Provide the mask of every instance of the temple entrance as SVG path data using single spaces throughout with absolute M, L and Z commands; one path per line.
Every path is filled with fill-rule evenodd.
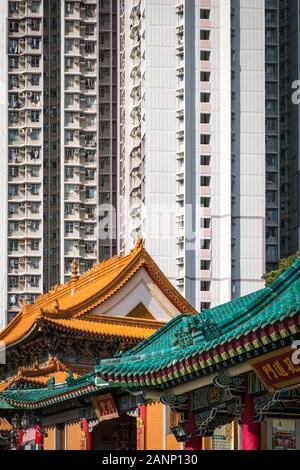
M 93 450 L 136 450 L 136 418 L 130 417 L 126 415 L 121 415 L 119 418 L 99 423 L 94 429 L 92 435 L 92 446 Z

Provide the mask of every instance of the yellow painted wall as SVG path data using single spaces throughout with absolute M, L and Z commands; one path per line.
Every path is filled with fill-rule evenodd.
M 53 427 L 50 427 L 46 429 L 47 436 L 44 437 L 44 450 L 48 451 L 50 450 L 54 450 L 55 448 L 55 428 Z
M 163 443 L 163 406 L 159 404 L 152 404 L 147 406 L 147 424 L 146 447 L 147 450 L 161 450 Z
M 80 437 L 81 433 L 80 424 L 78 421 L 76 421 L 67 424 L 66 429 L 67 437 L 66 435 L 67 450 L 80 450 Z
M 147 406 L 147 425 L 146 450 L 164 450 L 164 406 L 161 404 L 152 404 Z M 168 434 L 165 441 L 166 443 L 166 450 L 181 450 L 181 445 L 176 440 L 173 434 Z
M 169 434 L 168 436 L 167 434 L 167 449 L 165 450 L 181 450 L 182 448 L 181 444 L 177 442 L 177 441 L 173 434 Z

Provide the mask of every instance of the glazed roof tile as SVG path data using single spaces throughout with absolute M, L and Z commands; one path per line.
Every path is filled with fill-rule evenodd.
M 95 373 L 92 372 L 80 378 L 65 382 L 59 385 L 53 386 L 48 386 L 47 388 L 22 390 L 13 390 L 9 389 L 2 393 L 1 394 L 0 399 L 7 405 L 15 408 L 28 409 L 36 409 L 45 407 L 73 399 L 99 392 L 100 387 L 95 387 Z M 108 384 L 103 381 L 102 388 L 104 389 L 108 388 Z
M 72 276 L 71 281 L 65 285 L 57 286 L 46 294 L 39 296 L 34 304 L 23 303 L 22 309 L 9 325 L 0 333 L 0 339 L 7 347 L 11 347 L 27 338 L 38 330 L 40 321 L 47 321 L 54 326 L 67 328 L 88 333 L 92 332 L 91 326 L 95 328 L 95 333 L 104 335 L 107 330 L 109 335 L 113 334 L 109 326 L 103 324 L 103 330 L 99 323 L 78 322 L 87 314 L 102 304 L 122 288 L 134 275 L 139 269 L 144 268 L 161 290 L 178 309 L 188 314 L 196 314 L 195 310 L 178 292 L 164 275 L 144 248 L 140 239 L 129 255 L 122 257 L 118 256 L 95 266 L 80 277 Z M 117 336 L 124 337 L 132 332 L 137 339 L 144 339 L 149 335 L 149 331 L 134 329 L 129 328 L 124 334 L 117 327 Z M 153 331 L 157 329 L 153 326 Z
M 242 346 L 244 339 L 251 333 L 261 332 L 264 328 L 273 326 L 288 319 L 293 319 L 288 327 L 287 325 L 278 327 L 279 337 L 281 340 L 280 334 L 295 334 L 300 332 L 300 258 L 277 280 L 269 287 L 211 310 L 195 316 L 191 319 L 185 315 L 176 318 L 160 329 L 152 336 L 125 354 L 121 358 L 109 360 L 102 360 L 96 368 L 97 372 L 112 385 L 122 384 L 126 386 L 133 384 L 133 377 L 135 377 L 135 383 L 140 384 L 145 380 L 145 375 L 161 372 L 178 365 L 186 360 L 190 361 L 202 354 L 208 353 L 206 364 L 202 364 L 202 368 L 209 367 L 210 362 L 214 363 L 214 356 L 216 348 L 227 346 L 236 341 Z M 218 332 L 214 338 L 206 338 L 203 334 L 195 338 L 191 345 L 184 346 L 176 343 L 179 331 L 191 321 L 202 322 L 208 320 L 213 323 Z M 148 385 L 154 385 L 149 380 Z M 279 330 L 286 328 L 286 332 Z M 273 338 L 265 340 L 271 342 Z M 226 358 L 230 352 L 226 351 Z M 171 372 L 170 377 L 174 378 Z

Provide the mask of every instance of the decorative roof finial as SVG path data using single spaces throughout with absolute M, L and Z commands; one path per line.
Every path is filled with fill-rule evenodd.
M 75 282 L 79 279 L 78 270 L 78 264 L 76 260 L 74 259 L 71 265 L 71 282 Z
M 143 247 L 144 245 L 144 239 L 142 235 L 140 233 L 137 237 L 136 242 L 135 249 L 139 249 Z

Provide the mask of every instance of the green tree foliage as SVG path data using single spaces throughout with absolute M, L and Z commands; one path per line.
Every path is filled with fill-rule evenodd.
M 288 267 L 292 266 L 292 265 L 299 256 L 300 258 L 300 250 L 293 255 L 285 259 L 281 260 L 281 261 L 279 265 L 279 269 L 265 274 L 263 277 L 265 281 L 267 287 L 271 285 Z

